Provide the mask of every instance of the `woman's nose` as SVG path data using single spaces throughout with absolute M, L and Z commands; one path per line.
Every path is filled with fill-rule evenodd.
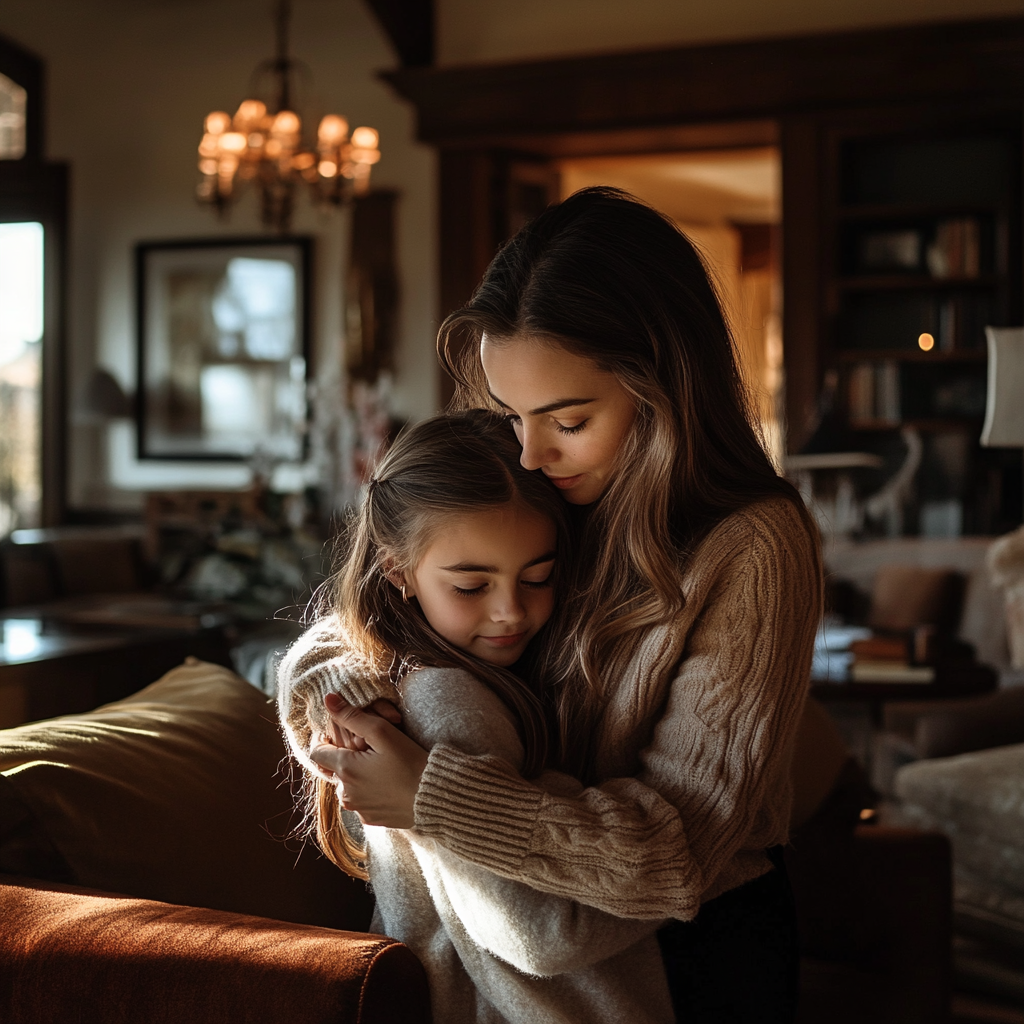
M 528 470 L 536 470 L 551 462 L 551 449 L 543 441 L 537 429 L 531 429 L 524 424 L 521 433 L 521 442 L 522 446 L 521 465 Z

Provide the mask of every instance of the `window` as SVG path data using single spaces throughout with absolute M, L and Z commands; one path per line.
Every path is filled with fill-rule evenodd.
M 0 436 L 0 537 L 15 529 L 39 525 L 42 490 L 41 444 L 43 303 L 43 269 L 44 228 L 39 222 L 0 223 L 0 423 L 5 424 Z

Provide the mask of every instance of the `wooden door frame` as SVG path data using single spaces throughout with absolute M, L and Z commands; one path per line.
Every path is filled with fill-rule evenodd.
M 440 315 L 467 301 L 496 247 L 493 181 L 503 154 L 558 157 L 723 148 L 779 143 L 783 167 L 783 257 L 786 408 L 791 449 L 800 446 L 813 419 L 820 382 L 821 301 L 822 133 L 831 118 L 858 109 L 1024 103 L 1024 18 L 1012 17 L 761 40 L 513 64 L 447 68 L 404 68 L 382 74 L 398 93 L 416 106 L 418 138 L 440 149 Z

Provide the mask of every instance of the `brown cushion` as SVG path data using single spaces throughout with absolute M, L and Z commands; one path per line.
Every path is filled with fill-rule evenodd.
M 259 691 L 225 668 L 191 659 L 128 699 L 86 713 L 0 730 L 0 868 L 140 897 L 327 926 L 366 929 L 372 905 L 363 883 L 350 880 L 309 846 L 283 838 L 296 826 L 288 780 L 278 772 L 286 754 L 273 707 Z
M 45 883 L 0 884 L 0 1020 L 30 1024 L 95 1024 L 197 1024 L 294 1024 L 430 1024 L 430 1004 L 423 967 L 405 946 L 380 936 L 344 932 L 210 910 L 91 893 Z
M 873 585 L 868 623 L 872 628 L 884 631 L 907 631 L 921 625 L 934 625 L 943 630 L 955 631 L 959 623 L 964 590 L 964 578 L 960 573 L 946 569 L 932 569 L 909 565 L 885 565 L 878 570 Z

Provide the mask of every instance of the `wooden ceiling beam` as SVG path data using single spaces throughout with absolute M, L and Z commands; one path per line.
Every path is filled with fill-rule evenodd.
M 424 68 L 433 65 L 435 53 L 434 20 L 433 0 L 366 0 L 367 5 L 389 37 L 400 58 L 403 68 Z

